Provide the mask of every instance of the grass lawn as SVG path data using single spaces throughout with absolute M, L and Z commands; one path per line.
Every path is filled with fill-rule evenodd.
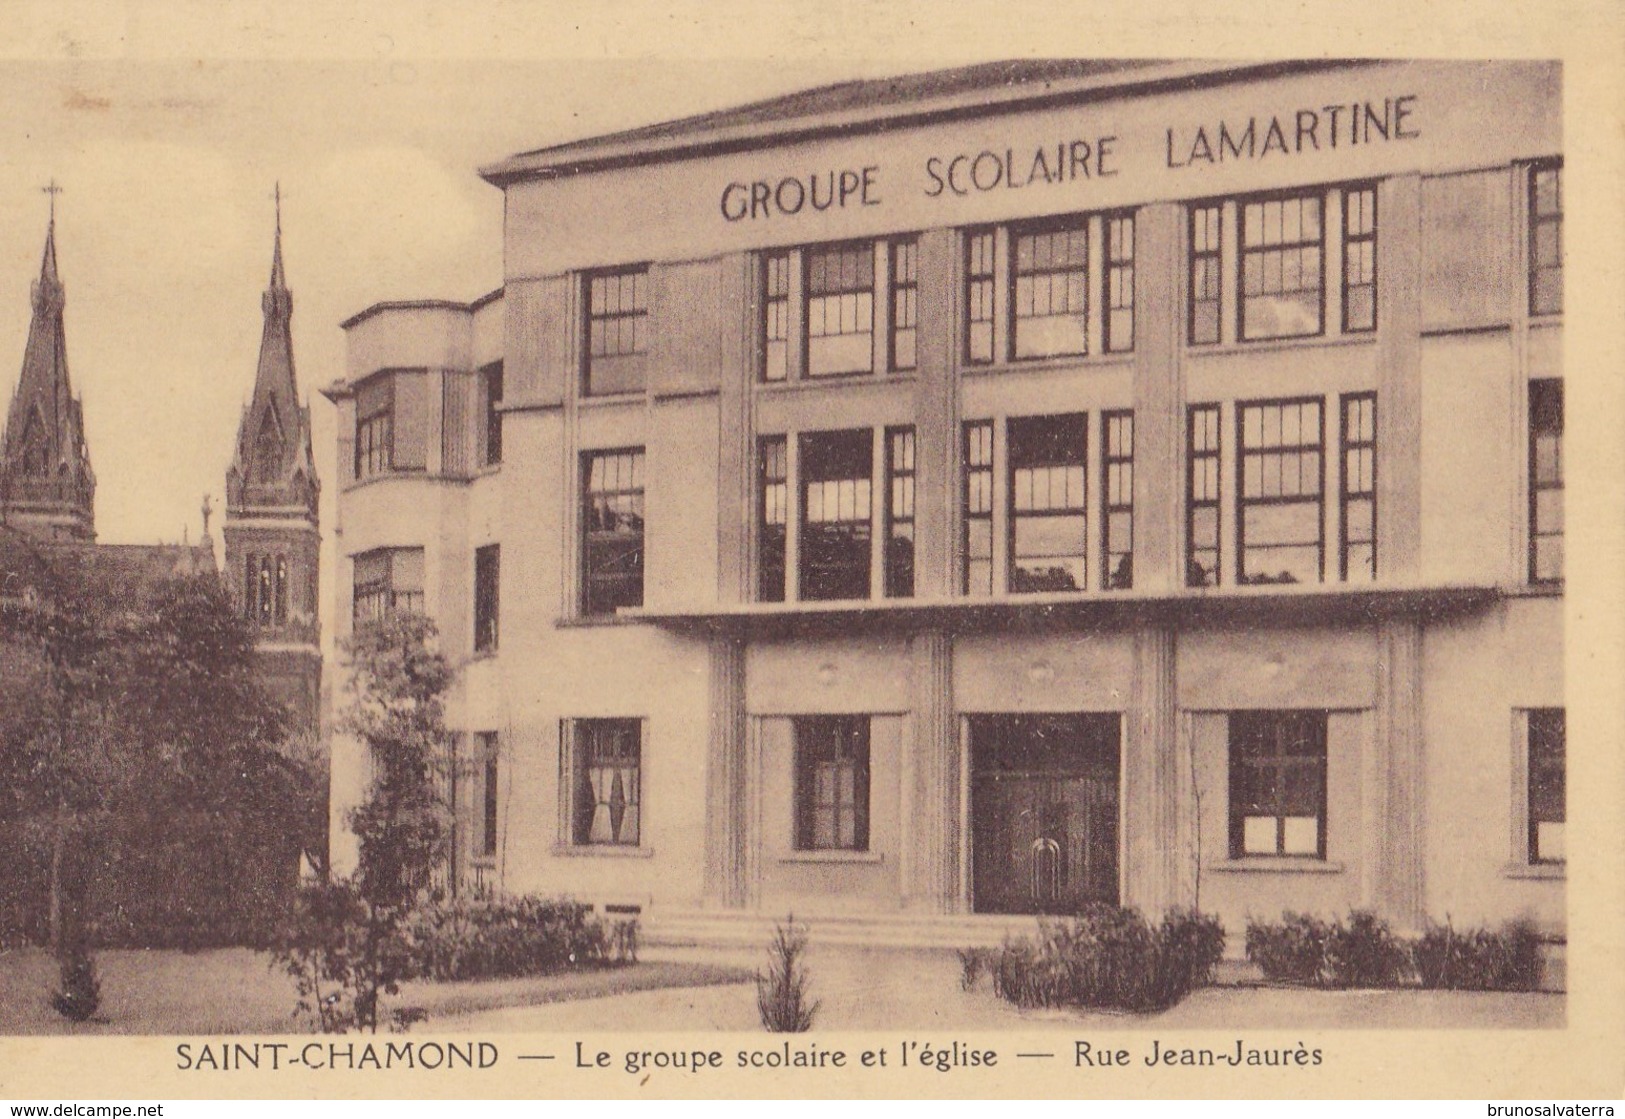
M 0 1034 L 263 1034 L 303 1032 L 309 1028 L 292 1015 L 297 996 L 291 978 L 273 966 L 270 956 L 241 948 L 189 953 L 176 951 L 110 950 L 96 953 L 103 1001 L 95 1021 L 73 1024 L 57 1014 L 48 1001 L 57 984 L 57 965 L 46 951 L 28 950 L 0 954 Z M 696 987 L 750 981 L 749 970 L 699 961 L 667 961 L 522 979 L 409 984 L 385 1005 L 390 1009 L 416 1007 L 428 1011 L 429 1021 L 418 1028 L 433 1031 L 437 1017 L 509 1007 L 521 1007 L 671 987 Z

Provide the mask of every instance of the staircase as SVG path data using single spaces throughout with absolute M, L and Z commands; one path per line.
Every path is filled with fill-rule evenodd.
M 997 946 L 1009 937 L 1030 936 L 1038 930 L 1040 918 L 1022 915 L 886 913 L 795 914 L 795 923 L 805 927 L 812 944 L 836 944 L 865 947 L 899 947 L 947 949 Z M 786 916 L 712 910 L 651 907 L 640 916 L 640 939 L 644 944 L 667 946 L 719 946 L 759 948 L 766 945 Z

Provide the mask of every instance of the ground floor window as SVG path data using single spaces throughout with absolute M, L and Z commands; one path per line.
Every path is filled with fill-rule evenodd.
M 869 720 L 866 716 L 822 716 L 795 719 L 795 843 L 797 850 L 869 850 L 870 759 Z
M 634 847 L 640 844 L 641 812 L 641 767 L 642 722 L 636 719 L 589 719 L 567 724 L 565 759 L 568 769 L 563 784 L 569 791 L 570 843 L 579 846 L 613 845 Z
M 1565 862 L 1566 769 L 1565 764 L 1565 711 L 1561 707 L 1528 711 L 1528 860 L 1537 864 L 1560 864 Z
M 1327 714 L 1323 711 L 1244 711 L 1229 714 L 1230 849 L 1232 858 L 1268 856 L 1326 857 L 1326 808 Z

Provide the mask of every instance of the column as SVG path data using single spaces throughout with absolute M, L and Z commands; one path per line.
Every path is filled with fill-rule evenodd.
M 1187 788 L 1189 767 L 1180 763 L 1175 670 L 1176 642 L 1173 630 L 1166 625 L 1146 625 L 1134 634 L 1134 672 L 1124 745 L 1123 866 L 1123 903 L 1138 908 L 1153 921 L 1170 907 L 1190 904 L 1196 852 L 1190 848 L 1195 806 Z
M 707 905 L 741 909 L 746 901 L 747 780 L 745 698 L 745 645 L 742 639 L 729 635 L 716 635 L 709 640 L 709 731 L 706 764 L 706 838 L 704 858 L 704 891 Z
M 1422 632 L 1419 623 L 1405 618 L 1382 621 L 1378 633 L 1378 679 L 1376 731 L 1373 744 L 1372 818 L 1376 825 L 1369 831 L 1367 856 L 1375 868 L 1372 900 L 1380 913 L 1404 930 L 1419 930 L 1425 916 L 1425 777 L 1422 711 Z
M 959 412 L 955 367 L 959 333 L 955 312 L 958 288 L 959 232 L 953 229 L 923 233 L 919 240 L 918 335 L 914 412 L 916 425 L 915 586 L 917 599 L 938 599 L 952 596 L 957 585 L 957 565 L 959 470 Z
M 1379 572 L 1384 581 L 1411 581 L 1420 573 L 1421 415 L 1421 196 L 1419 176 L 1409 175 L 1385 179 L 1379 186 L 1378 272 L 1380 296 L 1377 345 L 1378 385 L 1377 410 L 1378 423 L 1377 538 Z
M 911 641 L 913 718 L 912 767 L 912 783 L 907 792 L 902 841 L 902 892 L 906 907 L 937 913 L 962 911 L 960 860 L 963 823 L 960 819 L 960 740 L 953 700 L 953 643 L 949 633 L 932 629 L 916 635 Z
M 1185 578 L 1182 557 L 1184 477 L 1180 462 L 1184 444 L 1184 404 L 1180 358 L 1184 323 L 1181 274 L 1184 210 L 1176 204 L 1142 207 L 1136 218 L 1135 269 L 1134 440 L 1134 586 L 1138 589 L 1167 589 L 1183 586 Z

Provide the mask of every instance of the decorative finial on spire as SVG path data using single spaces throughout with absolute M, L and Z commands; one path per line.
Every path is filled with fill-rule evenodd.
M 209 535 L 210 521 L 213 510 L 212 500 L 210 495 L 206 493 L 203 497 L 201 507 L 203 530 L 203 540 L 207 541 L 210 537 Z
M 54 226 L 55 199 L 63 190 L 53 177 L 48 184 L 40 189 L 49 196 L 49 223 Z

